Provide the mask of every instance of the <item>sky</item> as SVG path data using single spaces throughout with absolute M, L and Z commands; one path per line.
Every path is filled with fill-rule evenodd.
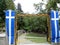
M 30 13 L 31 14 L 36 12 L 35 8 L 33 4 L 36 3 L 36 4 L 40 2 L 41 2 L 43 1 L 41 0 L 16 0 L 14 1 L 16 8 L 17 6 L 17 4 L 20 3 L 21 5 L 21 7 L 24 13 Z M 46 5 L 47 0 L 44 0 L 43 3 L 45 3 Z M 43 6 L 44 8 L 45 10 L 45 5 Z

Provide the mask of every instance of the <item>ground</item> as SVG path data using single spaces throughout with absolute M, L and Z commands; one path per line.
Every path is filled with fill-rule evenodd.
M 8 45 L 8 43 L 6 39 L 6 33 L 0 33 L 0 45 Z
M 34 37 L 29 37 L 29 36 L 28 37 L 26 36 L 26 33 L 22 34 L 21 36 L 18 36 L 18 42 L 17 42 L 17 45 L 51 45 L 47 43 L 35 43 L 35 42 L 33 42 L 31 40 L 27 39 L 27 38 L 34 38 Z M 6 33 L 2 33 L 0 34 L 0 45 L 4 45 L 8 43 L 5 43 L 6 41 L 5 38 L 6 38 Z M 38 37 L 35 37 L 35 38 L 38 38 Z M 30 35 L 29 33 L 28 35 Z M 2 37 L 3 37 L 3 38 Z M 26 38 L 27 37 L 27 38 Z M 3 42 L 3 43 L 2 43 Z
M 26 38 L 26 34 L 25 32 L 24 35 L 23 33 L 20 37 L 19 35 L 17 43 L 19 45 L 50 45 L 50 44 L 46 42 L 44 43 L 37 43 L 32 41 L 28 39 L 27 38 L 34 38 L 34 37 L 28 37 Z M 38 37 L 35 37 L 35 39 L 36 38 Z

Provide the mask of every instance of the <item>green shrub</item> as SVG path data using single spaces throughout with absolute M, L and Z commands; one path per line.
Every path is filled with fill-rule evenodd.
M 27 31 L 37 32 L 42 33 L 46 32 L 47 28 L 47 17 L 45 16 L 25 16 L 23 17 L 18 17 L 18 29 L 23 29 Z

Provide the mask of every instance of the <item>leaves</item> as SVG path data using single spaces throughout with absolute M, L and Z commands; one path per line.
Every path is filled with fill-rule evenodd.
M 15 10 L 15 8 L 14 4 L 12 0 L 5 0 L 6 6 L 6 10 L 10 9 Z
M 45 31 L 47 28 L 46 29 L 47 25 L 47 17 L 43 16 L 25 16 L 23 17 L 22 18 L 23 18 L 22 21 L 24 23 L 20 23 L 22 22 L 20 21 L 21 22 L 17 23 L 22 25 L 19 25 L 19 29 L 25 29 L 27 31 L 34 31 L 35 32 L 36 31 L 41 32 L 39 31 L 45 32 Z M 19 19 L 20 19 L 21 21 L 21 16 Z
M 47 12 L 49 13 L 52 7 L 53 10 L 57 10 L 58 6 L 57 8 L 57 3 L 60 3 L 60 0 L 56 1 L 58 0 L 49 0 L 46 6 Z
M 14 4 L 12 0 L 0 0 L 0 16 L 1 20 L 0 18 L 2 24 L 3 23 L 5 22 L 5 14 L 4 10 L 6 10 L 10 9 L 14 10 L 15 8 Z
M 5 21 L 2 19 L 5 19 L 4 10 L 6 9 L 6 5 L 5 0 L 0 0 L 0 16 L 1 20 L 0 18 L 1 22 L 1 23 Z

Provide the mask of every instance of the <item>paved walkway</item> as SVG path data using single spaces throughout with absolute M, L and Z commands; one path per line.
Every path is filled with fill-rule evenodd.
M 0 33 L 0 45 L 8 45 L 8 43 L 6 37 L 6 33 Z
M 49 45 L 51 44 L 45 43 L 36 43 L 26 39 L 26 33 L 18 37 L 17 45 Z
M 33 43 L 35 43 L 31 41 L 26 39 L 25 37 L 27 37 L 25 35 L 27 34 L 24 34 L 18 37 L 18 42 L 17 43 L 21 44 L 25 44 L 29 43 L 27 44 Z
M 22 45 L 49 45 L 51 44 L 44 43 L 41 43 L 37 44 L 19 44 Z

